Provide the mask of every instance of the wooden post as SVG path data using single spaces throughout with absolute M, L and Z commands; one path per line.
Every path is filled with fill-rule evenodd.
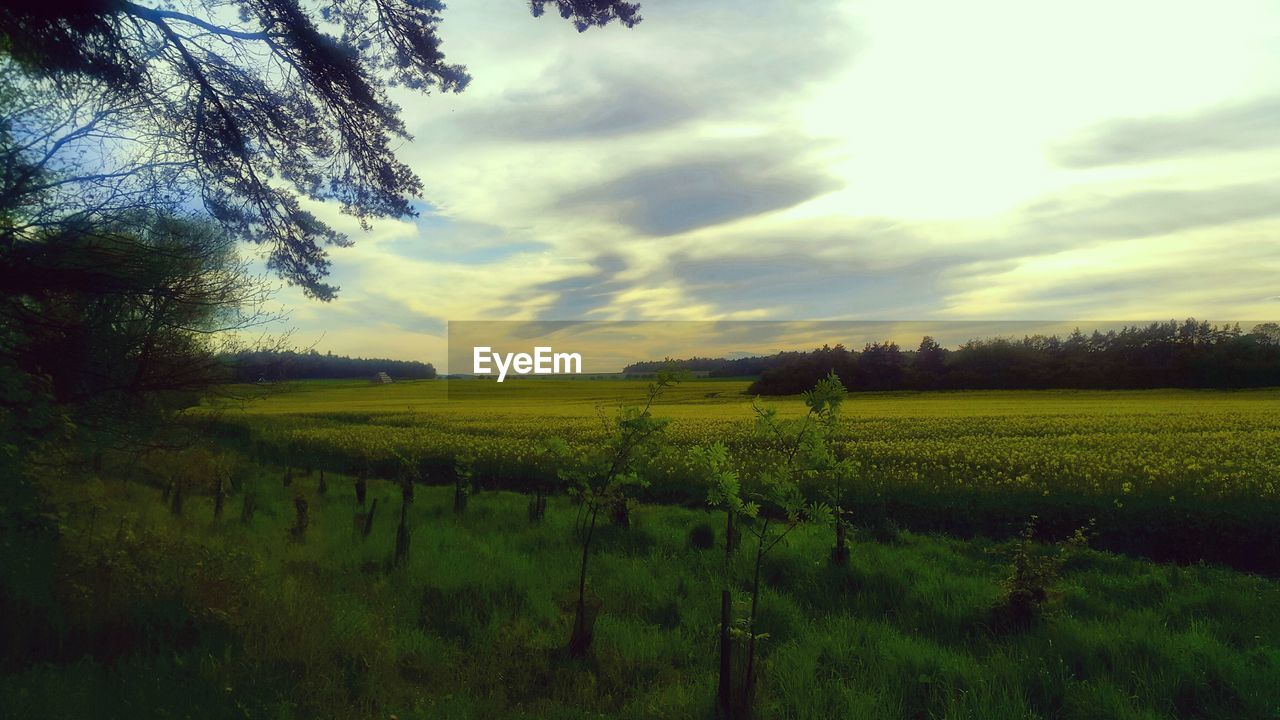
M 395 549 L 392 563 L 394 567 L 401 567 L 406 564 L 409 551 L 410 537 L 407 525 L 407 510 L 410 503 L 409 494 L 405 492 L 402 508 L 399 526 L 397 530 Z
M 182 484 L 175 481 L 171 498 L 170 511 L 172 514 L 180 516 L 182 513 L 183 505 Z
M 720 646 L 718 697 L 718 704 L 723 717 L 729 720 L 733 717 L 732 674 L 731 652 L 732 648 L 731 625 L 731 591 L 723 588 L 721 595 Z
M 214 516 L 215 520 L 220 520 L 222 516 L 225 496 L 223 478 L 219 476 L 216 482 L 214 501 Z
M 371 532 L 377 505 L 377 499 L 375 498 L 370 508 L 367 512 L 356 511 L 353 515 L 353 537 L 358 536 L 362 540 L 368 537 Z
M 294 503 L 296 515 L 295 524 L 290 530 L 290 534 L 296 539 L 301 540 L 304 538 L 309 523 L 308 510 L 308 501 L 300 494 L 295 497 Z
M 630 506 L 625 496 L 617 499 L 612 503 L 609 509 L 609 514 L 611 522 L 616 526 L 623 527 L 630 527 Z
M 540 488 L 535 490 L 534 496 L 530 501 L 528 508 L 530 522 L 537 523 L 541 522 L 545 516 L 547 498 Z
M 252 521 L 253 516 L 256 510 L 256 495 L 247 491 L 243 496 L 242 505 L 241 522 L 247 524 Z
M 835 546 L 832 552 L 832 560 L 835 565 L 840 566 L 848 565 L 849 551 L 846 540 L 846 524 L 838 514 L 835 523 Z
M 465 480 L 461 477 L 455 478 L 455 492 L 453 510 L 455 514 L 461 514 L 465 513 L 469 494 L 465 485 Z
M 734 550 L 733 537 L 736 531 L 733 520 L 733 510 L 727 510 L 726 515 L 724 569 L 723 585 L 721 595 L 719 678 L 717 699 L 722 716 L 728 720 L 733 718 L 732 661 L 732 605 L 729 574 L 731 566 L 731 557 Z

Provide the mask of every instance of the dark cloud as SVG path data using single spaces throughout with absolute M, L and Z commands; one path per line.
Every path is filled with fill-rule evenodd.
M 1280 96 L 1273 96 L 1190 114 L 1114 120 L 1084 131 L 1077 136 L 1049 148 L 1049 157 L 1062 167 L 1083 168 L 1140 163 L 1206 153 L 1254 150 L 1280 146 Z
M 540 313 L 540 317 L 551 320 L 560 320 L 586 317 L 592 311 L 609 305 L 618 294 L 626 290 L 630 285 L 617 279 L 618 275 L 626 269 L 628 263 L 617 255 L 603 255 L 592 260 L 593 270 L 587 273 L 553 281 L 537 283 L 509 296 L 508 300 L 514 308 L 550 293 L 556 295 L 556 301 Z
M 779 145 L 766 149 L 732 154 L 727 147 L 720 155 L 710 155 L 632 171 L 598 186 L 567 194 L 559 201 L 562 210 L 592 214 L 614 220 L 640 233 L 653 236 L 667 236 L 790 207 L 841 187 L 837 180 L 797 161 L 795 148 Z

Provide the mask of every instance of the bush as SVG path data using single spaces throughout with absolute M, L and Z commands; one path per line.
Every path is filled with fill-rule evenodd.
M 998 625 L 1018 627 L 1025 627 L 1038 617 L 1043 606 L 1051 600 L 1064 563 L 1076 552 L 1087 546 L 1087 528 L 1078 529 L 1069 539 L 1056 544 L 1055 551 L 1049 552 L 1036 546 L 1033 540 L 1037 518 L 1034 514 L 1026 524 L 1014 546 L 1011 556 L 1011 572 L 1002 585 L 1002 593 L 994 609 L 995 619 Z
M 698 524 L 691 529 L 689 536 L 689 542 L 692 547 L 699 550 L 706 550 L 714 547 L 715 541 L 715 533 L 712 527 L 708 524 L 704 522 Z
M 876 542 L 883 543 L 894 543 L 898 542 L 900 534 L 900 528 L 894 520 L 885 516 L 880 516 L 869 529 L 869 534 Z

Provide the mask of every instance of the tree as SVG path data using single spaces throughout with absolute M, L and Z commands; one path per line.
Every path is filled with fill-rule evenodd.
M 21 418 L 31 415 L 31 396 L 38 395 L 79 425 L 116 434 L 157 419 L 187 404 L 225 377 L 218 353 L 235 332 L 250 329 L 274 317 L 261 309 L 270 296 L 236 253 L 234 241 L 207 222 L 163 216 L 139 216 L 120 226 L 64 227 L 0 254 L 0 322 L 7 330 L 0 340 L 0 373 L 7 379 L 0 394 L 0 407 Z
M 527 476 L 526 483 L 532 489 L 533 495 L 528 507 L 529 522 L 538 523 L 544 519 L 546 511 L 548 495 L 560 489 L 562 484 L 558 468 L 558 459 L 565 457 L 569 454 L 568 444 L 561 438 L 546 438 L 537 443 L 526 466 Z
M 1256 337 L 1263 344 L 1274 346 L 1280 346 L 1280 324 L 1272 322 L 1256 324 L 1252 329 L 1250 334 Z
M 307 352 L 256 350 L 244 350 L 224 358 L 233 371 L 236 382 L 253 383 L 261 380 L 272 381 L 323 378 L 353 378 L 368 379 L 383 371 L 395 380 L 433 379 L 438 374 L 431 363 L 377 358 L 355 358 L 335 355 L 331 352 L 321 355 L 313 349 Z
M 147 213 L 181 214 L 185 195 L 179 191 L 182 164 L 159 136 L 131 127 L 146 109 L 139 99 L 79 78 L 57 80 L 31 75 L 0 52 L 0 174 L 0 247 L 11 248 L 20 242 L 38 242 L 41 237 L 65 226 L 110 225 L 117 228 Z
M 954 351 L 942 350 L 932 338 L 924 337 L 909 369 L 902 367 L 901 354 L 892 342 L 867 345 L 852 370 L 845 360 L 851 356 L 839 346 L 800 354 L 767 370 L 748 390 L 763 395 L 800 394 L 833 369 L 846 387 L 862 390 L 911 388 L 989 389 L 1212 387 L 1260 387 L 1280 384 L 1280 332 L 1276 323 L 1262 323 L 1245 334 L 1237 323 L 1219 325 L 1191 319 L 1129 326 L 1086 334 L 1077 328 L 1063 339 L 1052 334 L 971 339 Z M 940 368 L 940 375 L 925 371 Z
M 723 443 L 718 442 L 710 446 L 696 446 L 690 450 L 690 466 L 708 486 L 708 506 L 725 509 L 726 521 L 724 555 L 720 601 L 719 654 L 717 704 L 723 717 L 732 718 L 736 707 L 732 674 L 732 649 L 736 624 L 733 617 L 732 602 L 732 557 L 735 545 L 734 536 L 738 519 L 757 517 L 759 505 L 745 500 L 738 473 L 731 468 L 728 450 Z
M 801 483 L 821 483 L 823 493 L 829 503 L 812 507 L 816 514 L 830 520 L 836 536 L 831 557 L 836 565 L 846 565 L 848 554 L 846 541 L 848 525 L 844 503 L 846 491 L 845 483 L 854 474 L 855 466 L 851 459 L 838 456 L 834 441 L 840 424 L 840 409 L 848 393 L 834 371 L 801 395 L 807 413 L 800 420 L 785 421 L 778 418 L 775 409 L 755 405 L 759 429 L 774 449 L 773 472 L 781 474 L 783 487 L 795 486 L 797 492 Z
M 587 583 L 590 554 L 600 512 L 617 506 L 618 502 L 626 502 L 634 489 L 647 484 L 638 471 L 638 460 L 643 454 L 653 451 L 659 435 L 666 427 L 667 419 L 653 417 L 651 411 L 654 403 L 666 388 L 679 381 L 679 376 L 673 371 L 662 371 L 654 382 L 649 384 L 644 405 L 623 407 L 607 426 L 608 438 L 604 442 L 585 450 L 572 450 L 566 444 L 556 443 L 566 454 L 561 460 L 561 474 L 571 485 L 570 493 L 581 501 L 579 530 L 582 549 L 571 636 L 568 648 L 572 657 L 584 657 L 593 639 L 594 609 L 587 606 Z
M 809 353 L 799 353 L 764 371 L 760 378 L 748 388 L 748 393 L 764 395 L 798 394 L 813 387 L 816 383 L 833 371 L 851 387 L 857 387 L 856 379 L 859 375 L 858 358 L 841 344 L 833 346 L 826 345 Z
M 890 340 L 882 343 L 868 343 L 859 357 L 857 365 L 858 373 L 863 384 L 867 389 L 878 390 L 894 389 L 900 386 L 902 378 L 904 361 L 898 345 Z
M 746 640 L 746 660 L 741 697 L 742 716 L 749 716 L 753 701 L 756 676 L 756 642 L 768 637 L 756 632 L 762 566 L 764 558 L 803 522 L 833 523 L 839 528 L 839 521 L 828 504 L 821 502 L 807 502 L 801 488 L 801 479 L 814 479 L 824 453 L 824 435 L 818 431 L 819 421 L 843 395 L 844 390 L 834 372 L 829 372 L 825 386 L 822 382 L 804 396 L 808 412 L 800 420 L 781 420 L 775 408 L 752 403 L 757 419 L 756 431 L 769 447 L 763 462 L 755 467 L 754 475 L 744 497 L 748 511 L 742 514 L 753 519 L 746 527 L 756 540 L 749 614 L 741 623 L 737 633 Z
M 313 297 L 330 300 L 338 289 L 324 282 L 328 272 L 327 246 L 348 244 L 349 240 L 303 208 L 302 199 L 334 201 L 366 226 L 372 218 L 413 216 L 411 200 L 422 192 L 421 179 L 394 155 L 393 143 L 411 138 L 387 88 L 460 92 L 470 80 L 463 66 L 446 62 L 437 30 L 444 4 L 438 0 L 334 0 L 305 4 L 300 0 L 184 0 L 146 5 L 128 0 L 80 0 L 68 3 L 15 0 L 0 7 L 0 48 L 25 70 L 20 93 L 33 106 L 50 97 L 78 108 L 71 123 L 31 126 L 36 146 L 46 148 L 8 190 L 28 194 L 44 183 L 37 179 L 44 168 L 75 146 L 90 147 L 96 167 L 74 178 L 76 183 L 96 186 L 114 200 L 143 186 L 192 188 L 210 214 L 236 237 L 269 246 L 269 267 Z M 628 28 L 639 22 L 638 5 L 620 0 L 529 0 L 530 10 L 539 17 L 549 5 L 581 31 L 616 20 Z M 156 174 L 170 176 L 171 182 L 156 184 Z
M 925 335 L 921 340 L 912 363 L 912 367 L 916 374 L 918 384 L 925 388 L 935 387 L 945 369 L 945 351 L 933 337 Z
M 813 421 L 808 426 L 808 435 L 803 424 L 799 432 L 800 453 L 796 459 L 806 478 L 823 484 L 823 492 L 832 509 L 831 520 L 835 535 L 831 559 L 834 564 L 842 566 L 847 564 L 849 552 L 847 541 L 850 509 L 845 506 L 847 489 L 846 485 L 858 468 L 853 459 L 841 455 L 836 446 L 836 437 L 840 424 L 840 410 L 847 396 L 847 391 L 834 371 L 801 396 L 807 409 L 806 420 Z

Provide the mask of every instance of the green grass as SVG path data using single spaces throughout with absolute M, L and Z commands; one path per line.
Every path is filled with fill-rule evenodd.
M 463 517 L 452 514 L 450 489 L 421 487 L 411 508 L 412 546 L 408 566 L 389 570 L 400 490 L 378 480 L 370 485 L 380 507 L 371 537 L 360 542 L 352 534 L 353 493 L 349 479 L 329 475 L 330 492 L 320 499 L 314 477 L 298 476 L 286 490 L 279 469 L 257 470 L 244 486 L 259 495 L 259 512 L 250 524 L 239 523 L 240 495 L 229 499 L 224 520 L 215 523 L 208 497 L 188 498 L 182 517 L 171 516 L 154 488 L 113 479 L 58 485 L 64 543 L 56 574 L 59 611 L 25 632 L 58 635 L 66 652 L 0 676 L 0 715 L 10 717 L 518 718 L 707 718 L 713 696 L 721 547 L 696 551 L 687 538 L 696 523 L 723 524 L 712 512 L 648 505 L 636 511 L 632 530 L 605 527 L 592 563 L 591 586 L 603 604 L 592 655 L 580 663 L 563 657 L 570 623 L 563 606 L 576 581 L 575 507 L 564 497 L 553 498 L 543 525 L 527 522 L 524 496 L 500 491 L 476 495 Z M 993 624 L 991 611 L 1007 573 L 1006 545 L 906 533 L 882 543 L 860 535 L 846 570 L 828 565 L 829 530 L 803 527 L 765 561 L 761 619 L 765 640 L 760 715 L 773 718 L 1275 718 L 1280 711 L 1280 584 L 1223 569 L 1152 564 L 1092 551 L 1070 560 L 1045 616 L 1020 631 Z M 294 492 L 311 498 L 312 522 L 304 543 L 287 539 Z M 736 576 L 742 586 L 749 552 L 739 552 Z M 141 640 L 121 651 L 120 629 Z

